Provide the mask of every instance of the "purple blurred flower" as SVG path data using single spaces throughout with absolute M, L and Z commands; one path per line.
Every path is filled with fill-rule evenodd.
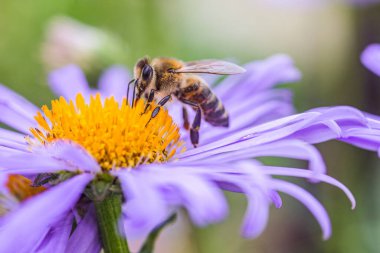
M 380 44 L 371 44 L 365 49 L 361 55 L 361 60 L 362 64 L 374 73 L 380 76 Z
M 312 182 L 324 182 L 340 188 L 350 200 L 354 209 L 355 199 L 348 189 L 338 181 L 326 175 L 326 167 L 320 153 L 312 144 L 335 139 L 366 149 L 378 151 L 380 144 L 380 122 L 374 118 L 368 118 L 361 112 L 351 107 L 318 108 L 299 114 L 294 114 L 289 90 L 272 88 L 277 84 L 297 81 L 301 75 L 287 56 L 279 55 L 264 60 L 246 65 L 247 72 L 241 75 L 228 77 L 214 89 L 230 112 L 231 124 L 228 129 L 211 128 L 206 122 L 202 122 L 200 147 L 193 149 L 190 144 L 184 153 L 177 153 L 169 162 L 145 164 L 132 169 L 122 168 L 111 170 L 111 174 L 119 179 L 123 194 L 127 201 L 123 204 L 121 222 L 129 238 L 145 235 L 179 207 L 184 207 L 188 212 L 192 222 L 198 226 L 203 226 L 223 220 L 228 214 L 228 206 L 222 190 L 244 193 L 247 198 L 248 204 L 242 227 L 242 234 L 246 237 L 256 237 L 266 228 L 271 203 L 278 209 L 283 204 L 279 192 L 288 194 L 299 200 L 310 210 L 321 226 L 324 240 L 331 236 L 331 226 L 326 210 L 310 193 L 295 184 L 275 176 L 304 178 Z M 98 252 L 100 247 L 93 208 L 90 203 L 85 217 L 79 216 L 76 207 L 86 187 L 97 175 L 104 173 L 95 159 L 83 147 L 66 140 L 57 141 L 40 145 L 31 145 L 31 140 L 26 141 L 24 136 L 29 134 L 29 127 L 38 127 L 33 117 L 39 109 L 15 93 L 1 85 L 0 105 L 1 109 L 0 120 L 22 133 L 0 129 L 0 158 L 1 174 L 22 174 L 30 177 L 42 173 L 54 173 L 64 171 L 77 174 L 25 202 L 0 220 L 1 252 L 32 252 L 38 249 L 48 253 L 54 245 L 56 252 L 72 251 L 79 252 Z M 86 98 L 96 91 L 89 87 L 82 72 L 74 65 L 52 72 L 48 79 L 54 92 L 72 100 L 79 91 Z M 104 98 L 114 94 L 120 102 L 125 92 L 129 76 L 123 67 L 115 67 L 106 71 L 99 81 L 99 90 Z M 269 156 L 305 160 L 309 162 L 309 170 L 264 164 L 252 159 Z M 177 105 L 172 105 L 170 112 L 176 122 L 182 124 Z M 75 218 L 79 225 L 70 237 L 71 224 Z M 189 140 L 188 134 L 183 132 L 181 138 Z M 7 191 L 3 184 L 0 191 Z

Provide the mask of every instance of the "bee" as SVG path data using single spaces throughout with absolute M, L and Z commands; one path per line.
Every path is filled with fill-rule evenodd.
M 185 62 L 172 58 L 155 58 L 151 60 L 147 58 L 142 58 L 136 64 L 134 68 L 134 78 L 130 83 L 134 82 L 133 102 L 136 93 L 137 100 L 143 97 L 148 100 L 143 114 L 147 111 L 153 100 L 158 101 L 157 106 L 152 112 L 149 120 L 147 124 L 159 113 L 161 107 L 163 106 L 174 97 L 184 104 L 192 107 L 196 113 L 191 126 L 188 117 L 188 113 L 184 105 L 182 109 L 185 129 L 190 130 L 190 139 L 195 148 L 199 142 L 199 130 L 201 123 L 201 118 L 212 125 L 218 127 L 229 127 L 229 117 L 227 112 L 221 101 L 211 90 L 206 81 L 197 74 L 204 73 L 210 74 L 225 75 L 239 74 L 245 72 L 245 69 L 235 64 L 229 62 L 216 60 L 204 60 L 189 62 Z

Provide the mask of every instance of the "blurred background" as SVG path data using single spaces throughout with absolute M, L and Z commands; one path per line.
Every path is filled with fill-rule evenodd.
M 303 74 L 302 82 L 289 85 L 295 93 L 295 103 L 299 112 L 318 106 L 339 105 L 352 105 L 366 111 L 380 115 L 380 78 L 371 73 L 362 66 L 359 59 L 361 51 L 370 43 L 380 42 L 380 5 L 370 4 L 357 0 L 358 4 L 351 4 L 343 1 L 293 0 L 191 0 L 163 0 L 81 0 L 52 1 L 44 0 L 0 0 L 0 82 L 10 87 L 38 105 L 46 104 L 53 96 L 46 84 L 46 73 L 53 68 L 74 60 L 85 69 L 89 80 L 94 83 L 102 69 L 114 63 L 124 64 L 131 68 L 137 59 L 143 56 L 169 56 L 187 60 L 210 58 L 232 59 L 240 64 L 264 58 L 277 53 L 289 54 Z M 304 252 L 343 252 L 347 253 L 368 252 L 380 252 L 380 183 L 380 165 L 375 155 L 335 141 L 317 146 L 324 156 L 329 168 L 329 174 L 346 184 L 353 192 L 357 199 L 357 210 L 351 211 L 348 202 L 338 190 L 326 185 L 315 185 L 304 184 L 325 206 L 332 220 L 333 236 L 327 241 L 322 241 L 320 228 L 307 209 L 291 198 L 284 197 L 284 207 L 278 210 L 272 209 L 268 227 L 259 239 L 247 240 L 240 237 L 239 228 L 246 203 L 243 195 L 227 194 L 231 205 L 231 216 L 223 223 L 200 229 L 191 226 L 184 213 L 177 224 L 167 229 L 161 236 L 157 246 L 157 252 L 218 252 L 222 253 L 239 252 L 291 253 Z M 95 27 L 89 32 L 86 26 L 79 25 L 79 36 L 68 37 L 58 33 L 48 35 L 49 25 L 57 25 L 59 20 L 77 23 L 61 16 L 70 17 L 84 24 Z M 72 55 L 62 49 L 60 43 L 76 45 L 76 53 Z

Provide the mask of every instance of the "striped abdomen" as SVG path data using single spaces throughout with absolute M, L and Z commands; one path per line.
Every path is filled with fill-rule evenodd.
M 185 99 L 189 101 L 194 102 L 200 106 L 203 114 L 203 118 L 213 126 L 229 127 L 229 118 L 228 114 L 219 98 L 213 93 L 208 86 L 202 83 L 198 80 L 192 78 L 187 80 L 187 86 L 180 90 L 179 99 Z

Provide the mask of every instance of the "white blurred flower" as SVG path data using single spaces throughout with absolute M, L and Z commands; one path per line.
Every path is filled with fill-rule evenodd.
M 42 59 L 47 71 L 70 64 L 76 64 L 82 67 L 86 72 L 94 70 L 99 70 L 115 63 L 122 63 L 128 53 L 121 40 L 115 35 L 105 31 L 79 22 L 69 17 L 63 16 L 57 16 L 50 21 L 46 30 L 46 37 L 42 47 Z

